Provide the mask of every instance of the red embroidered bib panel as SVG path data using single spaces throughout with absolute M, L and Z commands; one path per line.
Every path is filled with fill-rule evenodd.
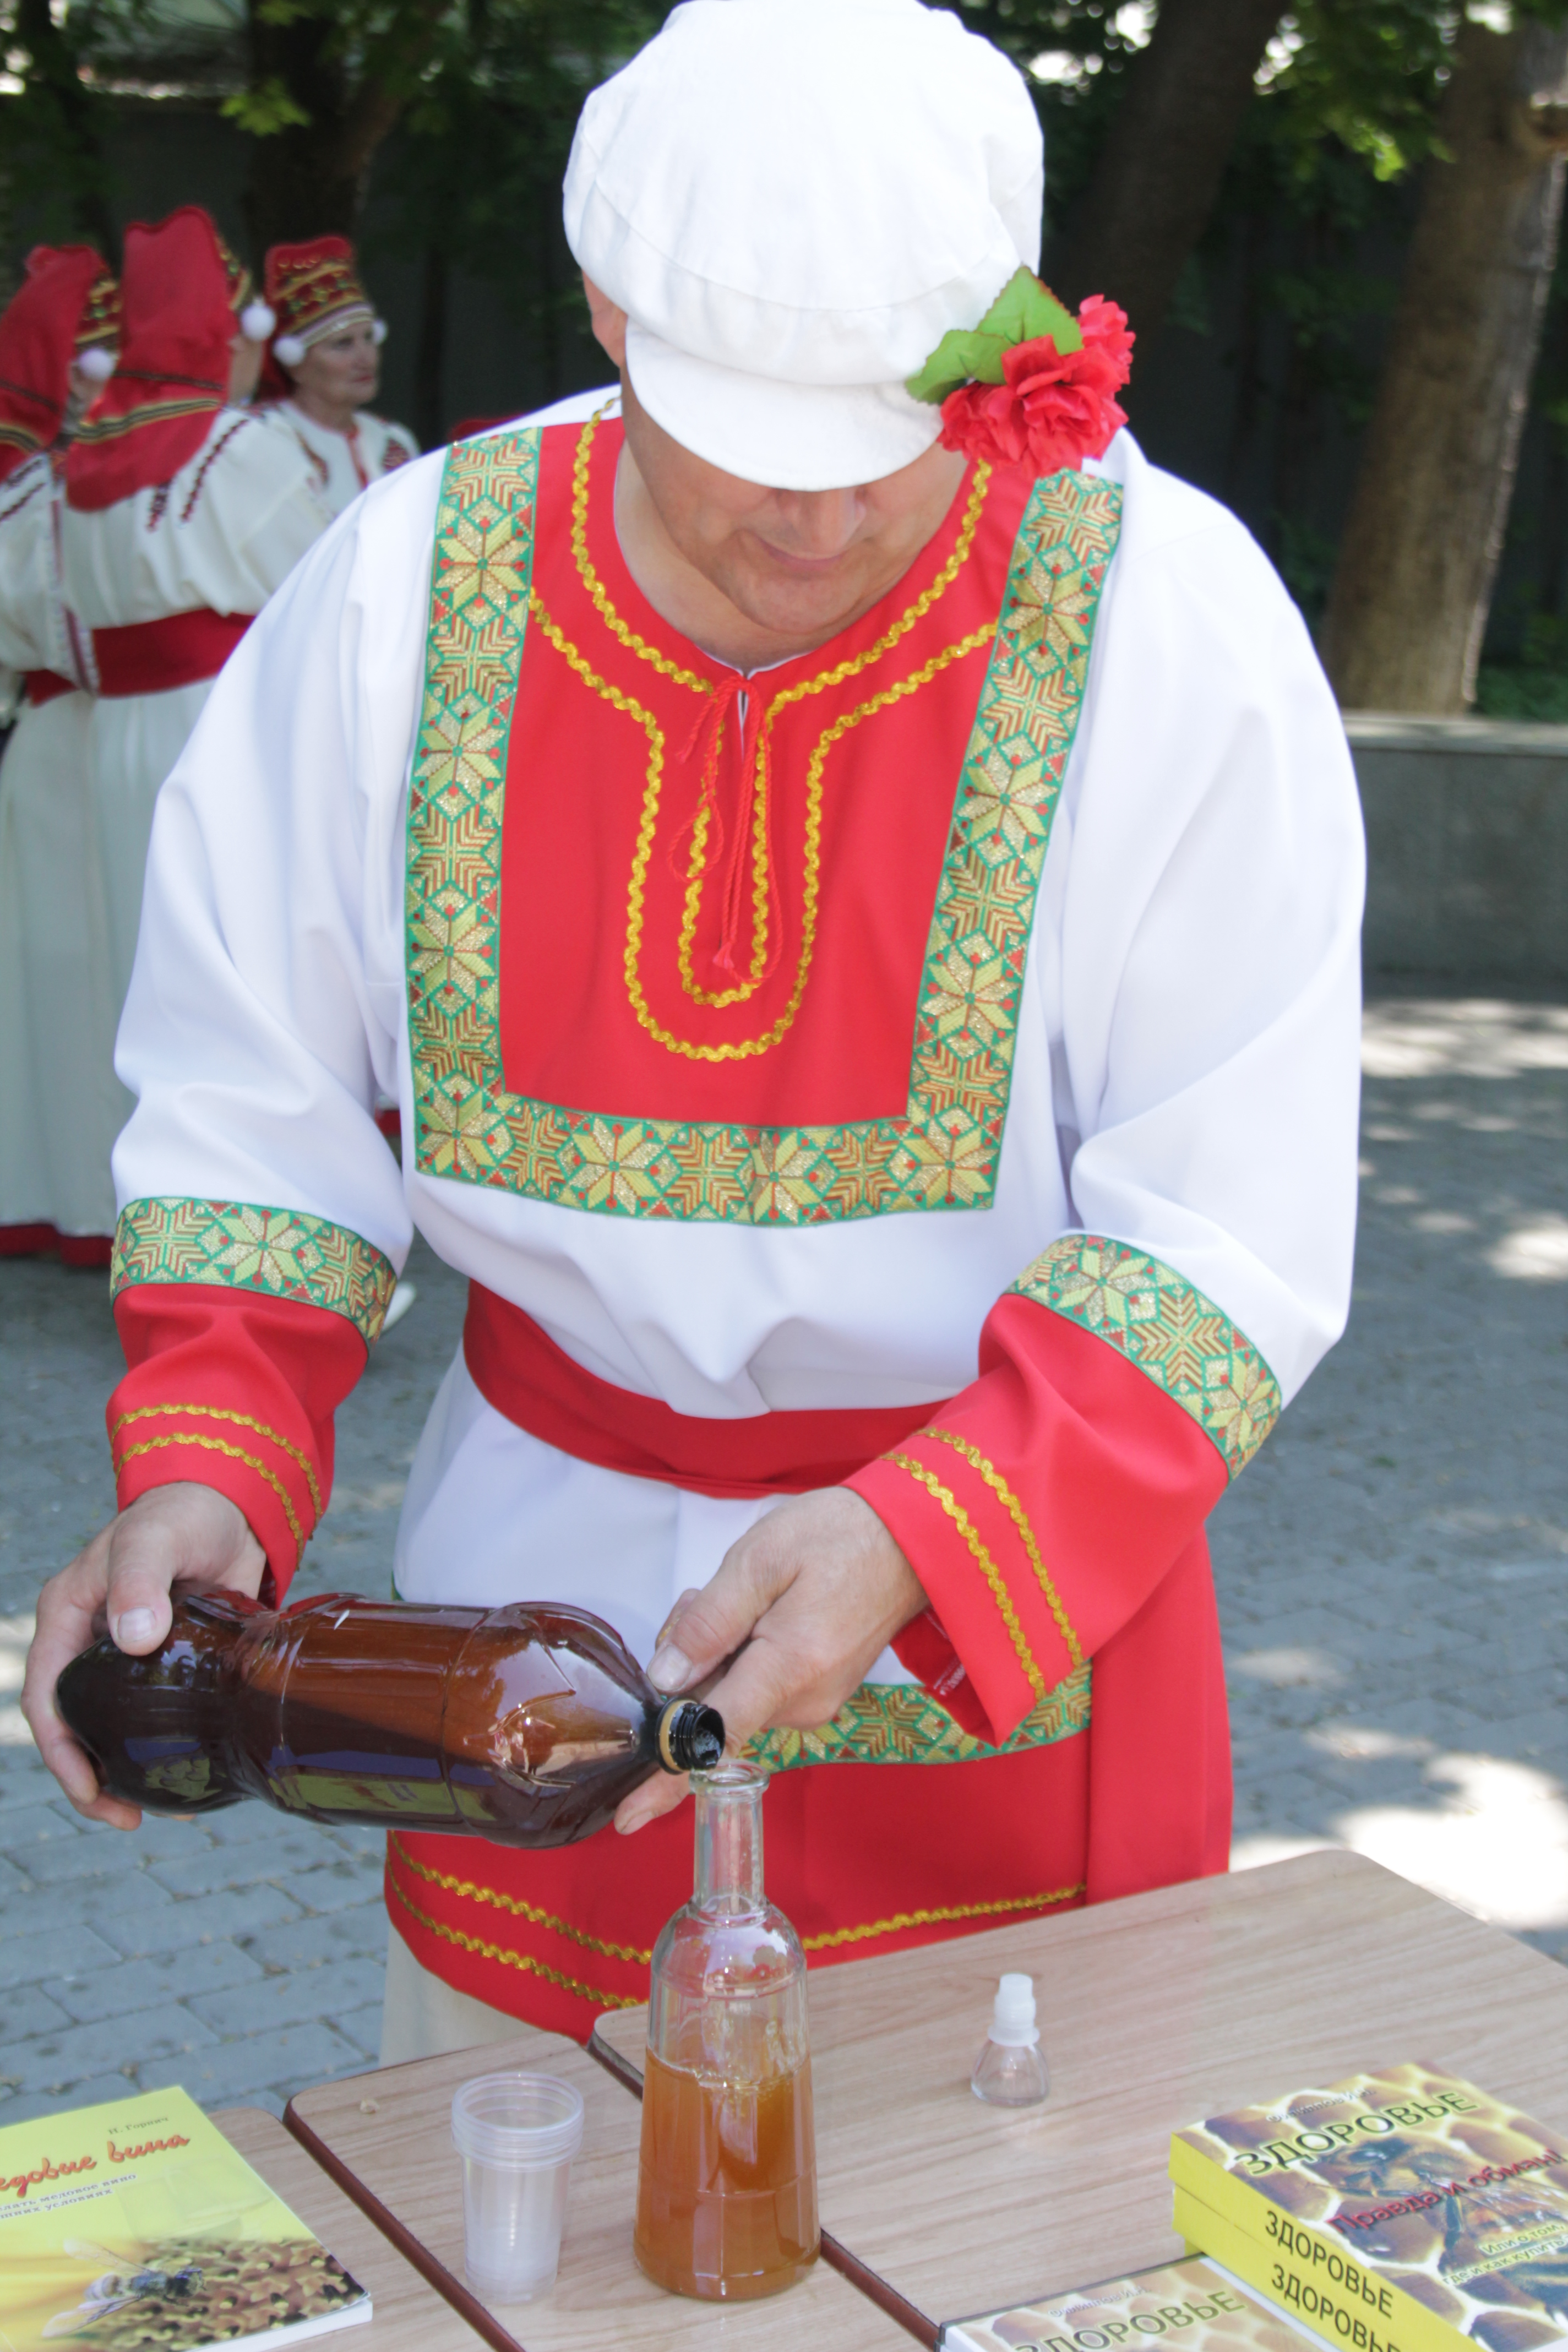
M 825 648 L 743 679 L 699 653 L 652 612 L 627 572 L 615 535 L 614 485 L 622 428 L 608 421 L 591 433 L 547 428 L 542 438 L 529 622 L 508 741 L 500 866 L 500 1039 L 505 1085 L 510 1095 L 651 1118 L 819 1127 L 904 1114 L 933 907 L 953 830 L 956 800 L 1029 482 L 971 469 L 936 536 L 890 593 Z

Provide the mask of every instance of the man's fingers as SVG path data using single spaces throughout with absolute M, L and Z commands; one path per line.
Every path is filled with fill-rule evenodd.
M 40 1593 L 35 1633 L 25 1668 L 22 1709 L 47 1759 L 46 1738 L 51 1728 L 58 1728 L 52 1705 L 55 1682 L 69 1661 L 95 1640 L 106 1590 L 110 1530 L 101 1531 L 70 1566 L 47 1581 Z
M 677 1621 L 687 1608 L 697 1599 L 699 1588 L 688 1587 L 681 1593 L 672 1606 L 659 1630 L 656 1642 L 656 1649 L 666 1643 Z
M 758 1732 L 771 1727 L 790 1704 L 800 1683 L 799 1661 L 763 1633 L 748 1643 L 717 1683 L 705 1695 L 705 1704 L 718 1711 L 724 1721 L 727 1752 L 731 1752 Z
M 753 1540 L 754 1529 L 732 1546 L 708 1585 L 678 1603 L 647 1670 L 655 1687 L 670 1695 L 690 1688 L 742 1646 L 758 1621 L 789 1582 L 791 1570 L 777 1561 L 771 1548 Z
M 118 1648 L 130 1654 L 143 1655 L 158 1647 L 171 1631 L 173 1609 L 169 1586 L 151 1562 L 134 1559 L 122 1563 L 118 1559 L 112 1564 L 106 1605 L 110 1630 Z
M 614 1818 L 614 1824 L 619 1834 L 632 1834 L 680 1806 L 689 1793 L 689 1784 L 688 1776 L 674 1777 L 661 1772 L 624 1799 Z
M 100 1790 L 89 1757 L 55 1713 L 55 1690 L 58 1675 L 108 1628 L 121 1647 L 132 1654 L 145 1655 L 163 1639 L 173 1620 L 169 1589 L 176 1581 L 256 1592 L 265 1566 L 264 1555 L 237 1507 L 214 1490 L 186 1484 L 160 1489 L 132 1505 L 43 1588 L 25 1675 L 21 1705 L 42 1757 L 74 1807 L 87 1817 L 132 1830 L 142 1819 L 139 1807 Z
M 140 1822 L 140 1809 L 101 1792 L 89 1758 L 58 1717 L 52 1705 L 56 1679 L 71 1659 L 96 1639 L 106 1587 L 110 1530 L 104 1529 L 69 1567 L 49 1580 L 40 1594 L 37 1628 L 26 1667 L 21 1705 L 45 1764 L 53 1772 L 74 1808 L 87 1817 L 128 1830 Z

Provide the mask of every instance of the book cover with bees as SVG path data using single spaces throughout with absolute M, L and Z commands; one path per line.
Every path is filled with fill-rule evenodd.
M 1173 2352 L 1303 2352 L 1301 2333 L 1237 2281 L 1222 2276 L 1205 2261 L 1194 2259 L 1043 2298 L 1033 2304 L 947 2324 L 939 2337 L 942 2352 L 1127 2352 L 1140 2342 L 1168 2337 Z
M 1210 2118 L 1173 2136 L 1170 2164 L 1183 2236 L 1244 2276 L 1320 2336 L 1353 2352 L 1537 2352 L 1568 2342 L 1568 2138 L 1469 2083 L 1426 2063 L 1402 2063 L 1297 2090 L 1260 2105 Z
M 201 2352 L 215 2345 L 280 2347 L 371 2317 L 371 2298 L 181 2089 L 169 2089 L 0 2128 L 0 2352 L 42 2352 L 56 2346 L 102 2352 Z

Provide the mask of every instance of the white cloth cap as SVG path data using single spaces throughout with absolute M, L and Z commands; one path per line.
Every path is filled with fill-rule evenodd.
M 992 46 L 921 0 L 683 0 L 653 41 L 586 101 L 563 187 L 566 237 L 584 272 L 628 315 L 627 367 L 637 396 L 652 418 L 689 450 L 742 479 L 799 491 L 874 480 L 915 460 L 937 437 L 941 415 L 903 390 L 948 329 L 973 327 L 1021 263 L 1037 268 L 1043 204 L 1043 141 L 1022 75 Z

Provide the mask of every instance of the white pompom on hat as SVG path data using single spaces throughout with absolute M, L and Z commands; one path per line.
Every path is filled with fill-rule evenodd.
M 274 356 L 286 368 L 296 368 L 303 362 L 307 353 L 307 346 L 299 337 L 289 334 L 277 336 L 273 347 Z
M 116 363 L 116 352 L 102 345 L 88 345 L 76 353 L 75 363 L 80 373 L 90 383 L 106 383 L 114 373 Z
M 246 304 L 239 313 L 238 323 L 241 333 L 247 340 L 256 343 L 264 343 L 271 337 L 277 322 L 275 312 L 267 302 L 254 299 Z
M 729 473 L 782 489 L 825 489 L 878 479 L 920 457 L 940 432 L 940 412 L 904 389 L 948 329 L 973 327 L 1020 265 L 1037 268 L 1043 205 L 1043 142 L 1033 104 L 1017 68 L 950 14 L 912 0 L 683 0 L 647 47 L 588 99 L 574 140 L 564 184 L 565 235 L 581 268 L 628 317 L 626 367 L 638 402 L 680 444 Z

